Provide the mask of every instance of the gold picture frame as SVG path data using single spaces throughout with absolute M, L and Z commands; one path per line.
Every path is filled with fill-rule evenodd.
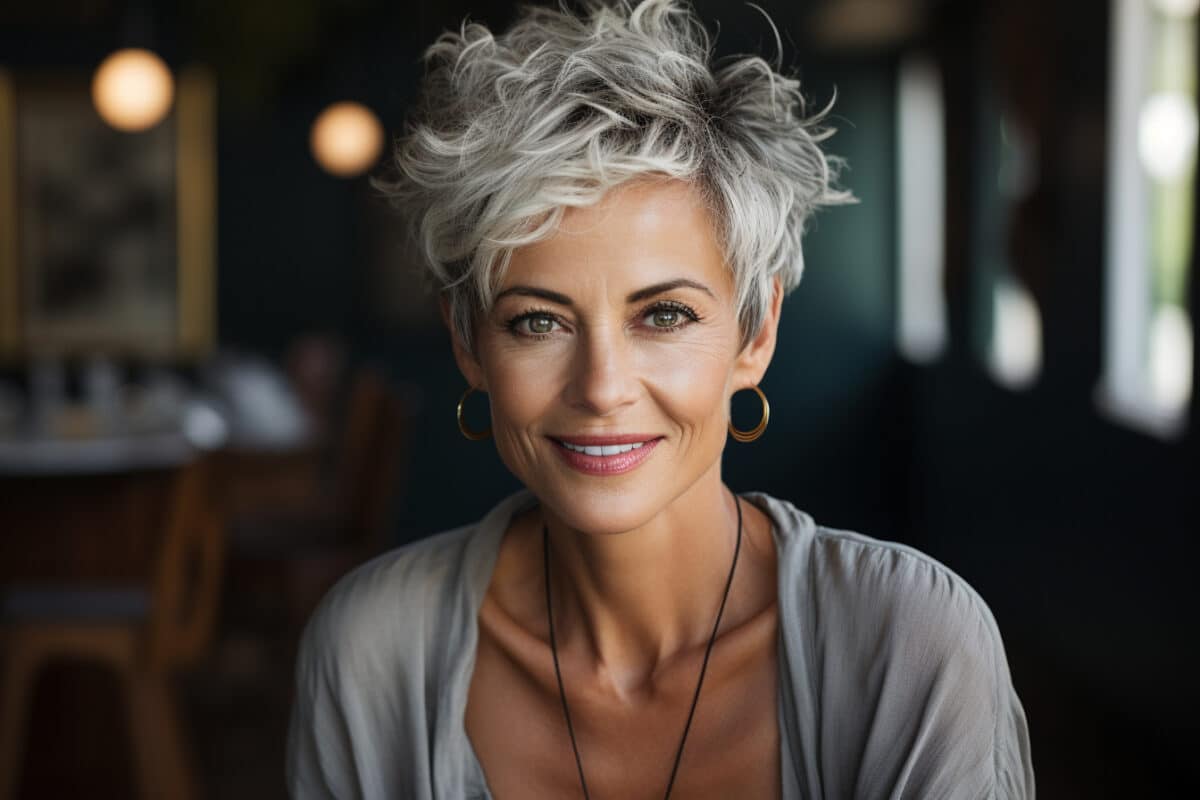
M 0 69 L 0 359 L 19 360 L 44 356 L 60 357 L 102 355 L 153 360 L 199 360 L 211 352 L 215 343 L 216 239 L 215 82 L 207 69 L 192 67 L 179 71 L 173 111 L 150 131 L 130 135 L 107 127 L 92 108 L 87 77 L 16 76 Z

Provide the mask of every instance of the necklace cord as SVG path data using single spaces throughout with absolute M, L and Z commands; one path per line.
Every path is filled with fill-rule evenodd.
M 713 649 L 736 569 L 742 539 L 743 521 L 740 499 L 734 494 L 738 520 L 737 536 L 733 558 L 712 632 L 708 641 L 695 691 L 664 795 L 664 800 L 669 799 L 678 771 L 685 744 L 696 709 L 711 653 Z M 585 800 L 591 800 L 572 723 L 558 659 L 552 612 L 549 563 L 549 543 L 547 526 L 543 522 L 543 556 L 545 583 L 545 592 L 551 649 L 561 702 L 574 754 L 581 785 Z
M 576 741 L 562 679 L 557 651 L 552 612 L 548 550 L 548 529 L 544 522 L 543 527 L 543 556 L 545 580 L 545 589 L 551 648 L 556 676 L 563 710 L 585 799 L 590 800 L 579 752 Z

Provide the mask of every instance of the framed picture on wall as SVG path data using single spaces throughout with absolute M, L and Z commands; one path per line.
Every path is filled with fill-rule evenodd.
M 104 123 L 92 104 L 88 76 L 26 76 L 0 72 L 0 354 L 10 358 L 101 354 L 152 359 L 190 359 L 205 355 L 214 344 L 215 248 L 215 88 L 207 72 L 194 69 L 179 73 L 175 103 L 169 115 L 150 129 L 134 133 L 119 131 Z

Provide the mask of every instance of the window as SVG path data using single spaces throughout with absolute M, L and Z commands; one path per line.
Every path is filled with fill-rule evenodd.
M 1195 165 L 1197 144 L 1197 16 L 1200 0 L 1113 0 L 1105 326 L 1105 368 L 1098 396 L 1101 406 L 1114 417 L 1150 433 L 1170 438 L 1183 430 L 1192 391 L 1193 327 L 1186 296 L 1193 250 Z
M 900 351 L 905 358 L 918 364 L 935 361 L 945 348 L 947 337 L 944 291 L 945 203 L 944 109 L 940 74 L 934 61 L 926 55 L 911 55 L 900 64 L 897 85 L 897 195 L 899 247 L 897 301 L 897 338 Z

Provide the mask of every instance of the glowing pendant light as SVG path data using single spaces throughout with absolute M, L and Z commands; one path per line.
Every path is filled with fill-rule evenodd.
M 131 132 L 145 130 L 160 122 L 170 109 L 174 94 L 174 82 L 170 71 L 160 57 L 147 50 L 141 49 L 123 49 L 110 54 L 96 70 L 92 85 L 93 102 L 101 117 L 115 129 Z
M 359 103 L 345 101 L 332 104 L 322 111 L 312 125 L 310 141 L 313 156 L 321 167 L 335 176 L 350 177 L 363 173 L 374 165 L 382 152 L 384 137 L 382 124 L 373 112 Z

